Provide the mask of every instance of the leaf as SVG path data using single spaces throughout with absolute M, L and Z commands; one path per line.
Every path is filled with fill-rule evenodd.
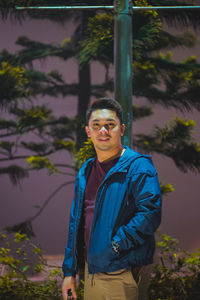
M 58 173 L 58 171 L 55 167 L 53 163 L 51 163 L 50 159 L 45 157 L 40 156 L 40 157 L 31 156 L 26 159 L 26 160 L 33 169 L 39 170 L 44 168 L 48 169 L 51 173 Z
M 0 76 L 0 88 L 1 92 L 0 97 L 0 108 L 4 108 L 3 107 L 7 108 L 18 101 L 19 98 L 23 98 L 28 95 L 27 92 L 26 87 L 28 83 L 28 79 L 27 77 L 25 68 L 19 67 L 21 66 L 14 67 L 7 62 L 5 62 L 5 61 L 1 63 Z
M 161 183 L 161 191 L 163 195 L 167 195 L 167 194 L 172 192 L 175 191 L 174 186 L 173 188 L 172 184 L 168 184 L 162 185 Z
M 44 153 L 48 150 L 49 146 L 47 143 L 41 143 L 29 142 L 29 143 L 22 141 L 21 144 L 23 147 L 29 150 L 31 150 L 42 155 Z
M 95 150 L 92 142 L 91 139 L 87 138 L 89 139 L 84 143 L 84 147 L 80 148 L 80 149 L 76 155 L 75 156 L 75 161 L 77 165 L 78 169 L 82 166 L 84 162 L 90 158 L 94 157 L 95 155 L 96 157 L 96 152 Z
M 77 153 L 76 152 L 76 146 L 75 142 L 71 140 L 72 141 L 65 141 L 61 139 L 58 139 L 53 142 L 55 143 L 53 143 L 56 150 L 64 149 L 68 151 L 73 154 Z

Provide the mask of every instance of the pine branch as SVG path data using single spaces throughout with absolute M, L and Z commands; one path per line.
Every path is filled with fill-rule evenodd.
M 191 110 L 193 107 L 200 111 L 200 104 L 198 96 L 200 89 L 200 64 L 198 64 L 195 57 L 191 57 L 182 63 L 177 63 L 172 60 L 172 54 L 168 52 L 165 56 L 161 54 L 156 57 L 143 58 L 143 61 L 139 62 L 134 62 L 133 67 L 134 75 L 133 79 L 134 95 L 147 98 L 150 102 L 161 104 L 166 107 L 175 107 L 181 110 Z
M 193 139 L 192 135 L 194 130 L 195 124 L 194 120 L 183 120 L 177 117 L 176 117 L 173 122 L 169 122 L 164 128 L 159 128 L 158 126 L 154 126 L 154 129 L 151 135 L 139 134 L 135 136 L 134 141 L 134 145 L 143 151 L 144 150 L 153 153 L 158 153 L 166 156 L 171 158 L 179 169 L 183 172 L 190 170 L 196 173 L 200 173 L 200 145 Z
M 13 156 L 6 158 L 0 158 L 0 162 L 3 161 L 11 161 L 21 159 L 26 159 L 30 157 L 30 155 L 19 155 L 17 156 Z M 48 156 L 56 152 L 56 150 L 53 150 L 52 148 L 52 150 L 45 152 L 44 153 L 42 156 Z M 39 154 L 33 155 L 36 157 L 40 157 L 41 155 Z
M 168 26 L 179 28 L 183 29 L 183 27 L 187 28 L 191 25 L 195 30 L 200 28 L 200 25 L 199 10 L 191 9 L 193 10 L 186 9 L 182 9 L 184 10 L 173 10 L 169 11 L 161 10 L 159 12 L 159 17 L 160 17 L 162 21 L 166 22 Z M 160 0 L 149 0 L 148 3 L 149 5 L 158 6 L 185 6 L 189 5 L 190 6 L 195 5 L 196 1 L 190 0 L 181 1 L 175 0 L 164 0 L 166 1 Z
M 43 0 L 37 0 L 37 4 L 35 0 L 0 0 L 0 14 L 4 20 L 10 17 L 11 19 L 21 23 L 23 20 L 32 18 L 33 19 L 45 19 L 50 20 L 57 23 L 63 24 L 76 16 L 78 14 L 75 12 L 71 12 L 64 10 L 60 10 L 56 12 L 56 13 L 51 10 L 38 10 L 20 11 L 16 10 L 15 6 L 20 6 L 24 7 L 29 6 L 35 6 L 66 5 L 66 1 L 60 0 L 51 1 L 51 2 Z
M 184 48 L 190 48 L 194 47 L 197 43 L 198 39 L 196 35 L 194 33 L 187 30 L 183 34 L 175 35 L 170 34 L 170 33 L 163 30 L 160 30 L 160 33 L 152 47 L 151 48 L 150 46 L 148 50 L 150 54 L 153 50 L 158 51 L 164 49 L 171 49 L 179 47 Z
M 0 175 L 2 175 L 7 174 L 9 177 L 12 183 L 15 185 L 21 180 L 28 177 L 28 171 L 21 167 L 17 165 L 10 165 L 12 166 L 1 168 L 0 169 Z
M 35 41 L 32 40 L 25 36 L 22 36 L 17 39 L 16 44 L 21 46 L 25 49 L 20 50 L 18 53 L 18 57 L 16 57 L 16 59 L 17 63 L 24 64 L 31 62 L 36 59 L 44 59 L 50 56 L 54 57 L 58 57 L 62 58 L 66 60 L 74 56 L 75 55 L 75 51 L 74 47 L 70 42 L 70 40 L 66 45 L 65 43 L 65 47 L 58 46 L 54 46 L 51 44 L 46 44 L 41 42 Z
M 16 122 L 12 120 L 8 119 L 4 119 L 0 118 L 0 130 L 13 128 L 14 127 L 15 129 L 16 125 Z
M 142 118 L 147 117 L 153 114 L 153 112 L 151 108 L 152 107 L 142 106 L 133 105 L 133 121 L 137 121 L 137 120 Z
M 35 235 L 35 233 L 34 233 L 31 221 L 27 220 L 22 222 L 21 222 L 12 226 L 5 227 L 4 230 L 6 230 L 8 232 L 20 232 L 21 234 L 25 234 L 29 237 L 34 237 Z

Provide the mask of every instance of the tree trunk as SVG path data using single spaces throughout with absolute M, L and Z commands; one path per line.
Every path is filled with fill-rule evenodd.
M 85 126 L 85 115 L 90 102 L 91 85 L 90 70 L 90 65 L 88 64 L 83 65 L 85 66 L 79 67 L 79 82 L 78 103 L 78 109 L 77 107 L 78 115 L 77 114 L 78 122 L 78 126 L 76 134 L 76 139 L 77 149 L 84 145 L 83 144 L 86 139 Z

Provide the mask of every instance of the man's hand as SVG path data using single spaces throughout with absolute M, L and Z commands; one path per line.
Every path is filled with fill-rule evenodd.
M 77 296 L 75 288 L 76 282 L 75 283 L 75 278 L 72 276 L 68 276 L 64 278 L 62 285 L 62 292 L 63 298 L 64 300 L 71 299 L 77 299 Z M 70 298 L 68 298 L 68 291 L 70 291 L 70 289 L 72 294 Z

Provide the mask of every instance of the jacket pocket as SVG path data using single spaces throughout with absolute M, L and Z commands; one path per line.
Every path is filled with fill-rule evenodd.
M 114 261 L 119 259 L 119 255 L 112 250 L 111 245 L 109 245 L 105 250 L 96 254 L 91 255 L 90 260 L 93 265 L 96 266 L 103 268 L 110 266 Z

